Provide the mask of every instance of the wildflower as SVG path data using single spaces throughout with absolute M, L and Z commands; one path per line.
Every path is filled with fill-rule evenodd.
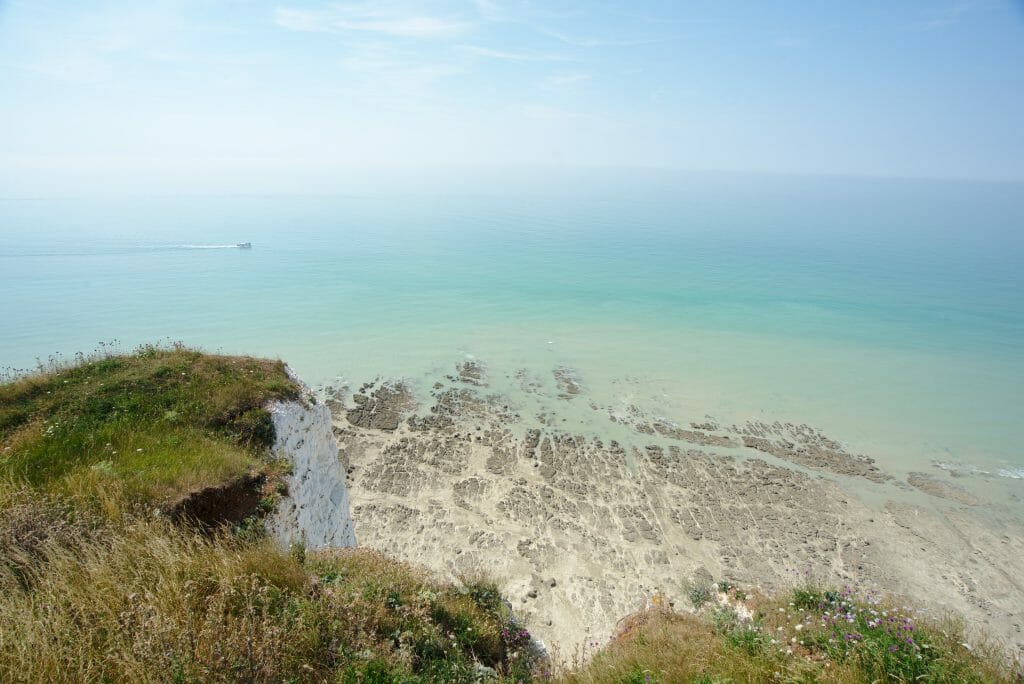
M 799 624 L 795 625 L 795 630 L 800 631 L 803 629 L 803 624 L 797 623 Z

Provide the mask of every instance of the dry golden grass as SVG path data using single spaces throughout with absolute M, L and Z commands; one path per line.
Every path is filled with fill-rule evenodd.
M 695 614 L 678 613 L 668 609 L 649 609 L 623 619 L 616 637 L 586 664 L 576 664 L 563 673 L 560 680 L 573 684 L 645 684 L 687 682 L 706 684 L 733 682 L 826 682 L 836 684 L 872 684 L 878 682 L 1008 683 L 1022 681 L 1020 670 L 1009 663 L 996 643 L 977 642 L 969 649 L 963 645 L 963 624 L 948 618 L 907 617 L 912 614 L 890 603 L 847 603 L 842 612 L 899 616 L 899 624 L 913 622 L 914 638 L 924 649 L 907 647 L 894 653 L 888 649 L 893 640 L 881 629 L 846 649 L 830 640 L 837 633 L 821 624 L 821 612 L 800 604 L 801 590 L 780 597 L 752 596 L 743 602 L 755 611 L 752 620 L 740 620 L 733 611 L 713 605 Z M 842 631 L 859 629 L 842 620 Z
M 563 674 L 563 681 L 572 684 L 608 684 L 626 682 L 686 682 L 698 680 L 703 676 L 712 677 L 707 681 L 768 682 L 774 670 L 772 662 L 739 658 L 718 635 L 709 621 L 694 615 L 656 609 L 635 614 L 624 620 L 619 634 L 586 665 Z
M 284 552 L 266 540 L 245 540 L 225 535 L 210 537 L 194 534 L 163 520 L 124 516 L 115 524 L 105 517 L 82 518 L 65 506 L 5 487 L 0 498 L 10 504 L 0 514 L 0 681 L 51 682 L 107 681 L 156 682 L 181 681 L 472 681 L 478 665 L 509 675 L 527 676 L 526 658 L 512 655 L 507 635 L 510 617 L 492 584 L 457 587 L 435 581 L 425 573 L 371 551 L 347 550 L 315 555 Z

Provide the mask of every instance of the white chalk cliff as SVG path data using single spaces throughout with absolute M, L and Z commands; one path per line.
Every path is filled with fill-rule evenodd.
M 331 429 L 331 414 L 325 405 L 297 401 L 275 402 L 268 406 L 277 436 L 271 453 L 292 463 L 292 471 L 286 478 L 287 494 L 283 496 L 277 508 L 265 521 L 267 532 L 282 545 L 302 544 L 309 549 L 332 547 L 350 547 L 356 544 L 344 469 L 338 458 L 338 448 Z M 310 396 L 308 389 L 302 395 Z

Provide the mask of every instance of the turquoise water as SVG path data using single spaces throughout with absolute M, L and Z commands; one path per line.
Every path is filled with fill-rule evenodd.
M 470 354 L 487 365 L 498 387 L 521 369 L 547 383 L 555 366 L 574 368 L 594 405 L 623 408 L 631 404 L 684 423 L 710 415 L 725 423 L 767 418 L 814 425 L 900 474 L 939 461 L 958 462 L 1010 476 L 1024 474 L 1019 426 L 1024 413 L 1024 187 L 1005 184 L 680 174 L 548 172 L 364 179 L 339 186 L 337 194 L 273 196 L 104 197 L 0 200 L 0 367 L 29 368 L 56 351 L 66 356 L 114 340 L 126 350 L 141 342 L 172 339 L 214 350 L 280 356 L 312 384 L 400 376 L 423 381 Z M 562 408 L 570 423 L 606 420 L 578 404 Z M 250 240 L 251 251 L 229 247 Z

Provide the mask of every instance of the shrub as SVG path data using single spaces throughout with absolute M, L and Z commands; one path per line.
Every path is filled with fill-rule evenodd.
M 694 608 L 698 610 L 711 601 L 713 597 L 712 590 L 709 586 L 703 585 L 697 585 L 689 587 L 688 596 Z

